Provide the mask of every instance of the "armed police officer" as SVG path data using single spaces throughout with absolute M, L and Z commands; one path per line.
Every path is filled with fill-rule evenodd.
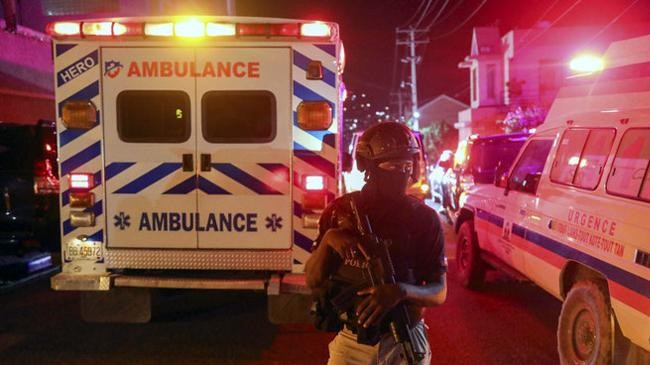
M 430 364 L 431 353 L 423 320 L 424 308 L 442 304 L 446 298 L 446 266 L 443 235 L 437 213 L 422 202 L 406 194 L 407 187 L 418 175 L 419 145 L 411 131 L 404 124 L 385 122 L 365 130 L 358 143 L 355 156 L 359 170 L 365 171 L 366 184 L 361 192 L 347 194 L 337 199 L 325 209 L 319 222 L 319 232 L 312 255 L 306 264 L 307 283 L 317 298 L 316 307 L 316 324 L 321 329 L 339 331 L 329 346 L 329 364 L 398 364 L 407 363 Z M 391 267 L 394 280 L 369 280 L 369 248 L 364 246 L 358 227 L 359 215 L 356 206 L 380 239 L 385 245 L 388 258 L 384 263 Z M 396 318 L 406 318 L 407 340 L 401 340 L 395 333 Z M 409 346 L 417 356 L 407 356 Z

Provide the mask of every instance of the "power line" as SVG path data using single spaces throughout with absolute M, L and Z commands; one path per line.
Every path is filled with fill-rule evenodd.
M 624 9 L 608 23 L 598 32 L 591 38 L 586 42 L 585 43 L 585 44 L 589 44 L 591 42 L 599 36 L 608 28 L 621 18 L 624 14 L 636 4 L 639 0 L 634 0 L 633 2 Z
M 420 17 L 416 23 L 413 27 L 414 28 L 418 28 L 422 22 L 425 17 L 431 12 L 431 5 L 433 1 L 434 0 L 428 0 L 427 4 L 425 8 Z M 438 0 L 436 0 L 436 3 L 435 3 L 437 6 Z
M 461 5 L 463 4 L 464 0 L 457 0 L 457 1 L 453 8 L 450 9 L 439 21 L 439 23 L 441 23 L 448 19 L 460 6 Z
M 560 0 L 555 0 L 551 5 L 546 8 L 546 9 L 540 16 L 533 25 L 527 31 L 521 38 L 519 41 L 519 45 L 520 44 L 526 40 L 526 39 L 532 31 L 535 25 L 540 23 L 540 22 L 543 18 L 559 1 Z
M 478 12 L 487 2 L 487 0 L 483 0 L 469 16 L 462 22 L 454 28 L 451 30 L 435 37 L 432 39 L 439 39 L 445 37 L 454 33 L 464 26 L 469 20 L 475 16 Z
M 428 25 L 424 27 L 427 31 L 435 24 L 442 14 L 442 13 L 448 4 L 449 2 L 449 0 L 445 0 L 445 2 L 443 3 L 435 17 L 431 20 Z
M 401 26 L 399 27 L 401 28 L 405 27 L 409 24 L 412 23 L 420 12 L 425 3 L 425 1 L 423 0 L 420 3 L 420 4 L 414 13 L 408 21 Z
M 520 51 L 526 47 L 534 41 L 543 35 L 546 31 L 552 27 L 572 10 L 580 3 L 583 1 L 581 0 L 577 0 L 549 25 L 549 26 L 538 33 L 532 38 L 530 40 L 519 47 Z

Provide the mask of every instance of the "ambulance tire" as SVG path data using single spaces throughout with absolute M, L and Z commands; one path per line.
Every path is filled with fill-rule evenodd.
M 595 282 L 588 280 L 581 280 L 572 286 L 563 304 L 559 320 L 557 333 L 558 349 L 561 364 L 608 365 L 612 363 L 612 340 L 613 332 L 611 308 L 606 293 Z
M 480 256 L 480 249 L 478 245 L 478 240 L 473 228 L 473 220 L 467 220 L 460 225 L 457 243 L 456 261 L 457 265 L 459 279 L 462 286 L 471 289 L 479 289 L 483 284 L 485 278 L 486 266 Z

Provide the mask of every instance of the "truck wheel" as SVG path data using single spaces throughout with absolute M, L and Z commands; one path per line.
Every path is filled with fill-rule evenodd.
M 557 335 L 558 343 L 558 350 L 561 364 L 575 364 L 596 365 L 611 364 L 612 339 L 611 311 L 607 295 L 592 281 L 583 280 L 578 282 L 572 287 L 563 304 L 560 316 Z
M 477 289 L 482 286 L 485 275 L 485 264 L 480 257 L 478 242 L 476 235 L 473 228 L 473 221 L 469 220 L 462 223 L 460 227 L 458 236 L 456 258 L 459 278 L 462 286 L 472 289 Z

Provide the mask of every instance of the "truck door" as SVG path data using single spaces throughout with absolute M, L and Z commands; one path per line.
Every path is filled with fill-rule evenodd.
M 504 197 L 505 206 L 505 213 L 501 237 L 496 245 L 498 254 L 502 259 L 520 272 L 525 273 L 524 261 L 526 252 L 530 250 L 526 232 L 532 226 L 538 225 L 541 220 L 537 207 L 537 189 L 553 140 L 549 139 L 532 139 L 525 146 L 509 176 L 507 193 Z
M 195 103 L 195 79 L 187 74 L 187 68 L 194 59 L 194 50 L 186 48 L 145 48 L 105 47 L 100 51 L 103 63 L 102 90 L 104 109 L 103 120 L 104 138 L 106 226 L 108 247 L 193 248 L 197 247 L 197 235 L 194 229 L 196 205 L 195 171 L 196 130 L 194 117 L 197 107 Z M 185 73 L 174 72 L 175 64 L 179 72 L 185 66 Z
M 199 161 L 198 182 L 198 214 L 202 223 L 198 228 L 198 248 L 261 249 L 289 249 L 292 241 L 291 153 L 292 149 L 291 78 L 291 57 L 290 48 L 276 47 L 262 48 L 221 47 L 217 48 L 200 48 L 196 50 L 196 62 L 198 66 L 211 64 L 213 69 L 196 79 L 197 101 L 197 157 Z

